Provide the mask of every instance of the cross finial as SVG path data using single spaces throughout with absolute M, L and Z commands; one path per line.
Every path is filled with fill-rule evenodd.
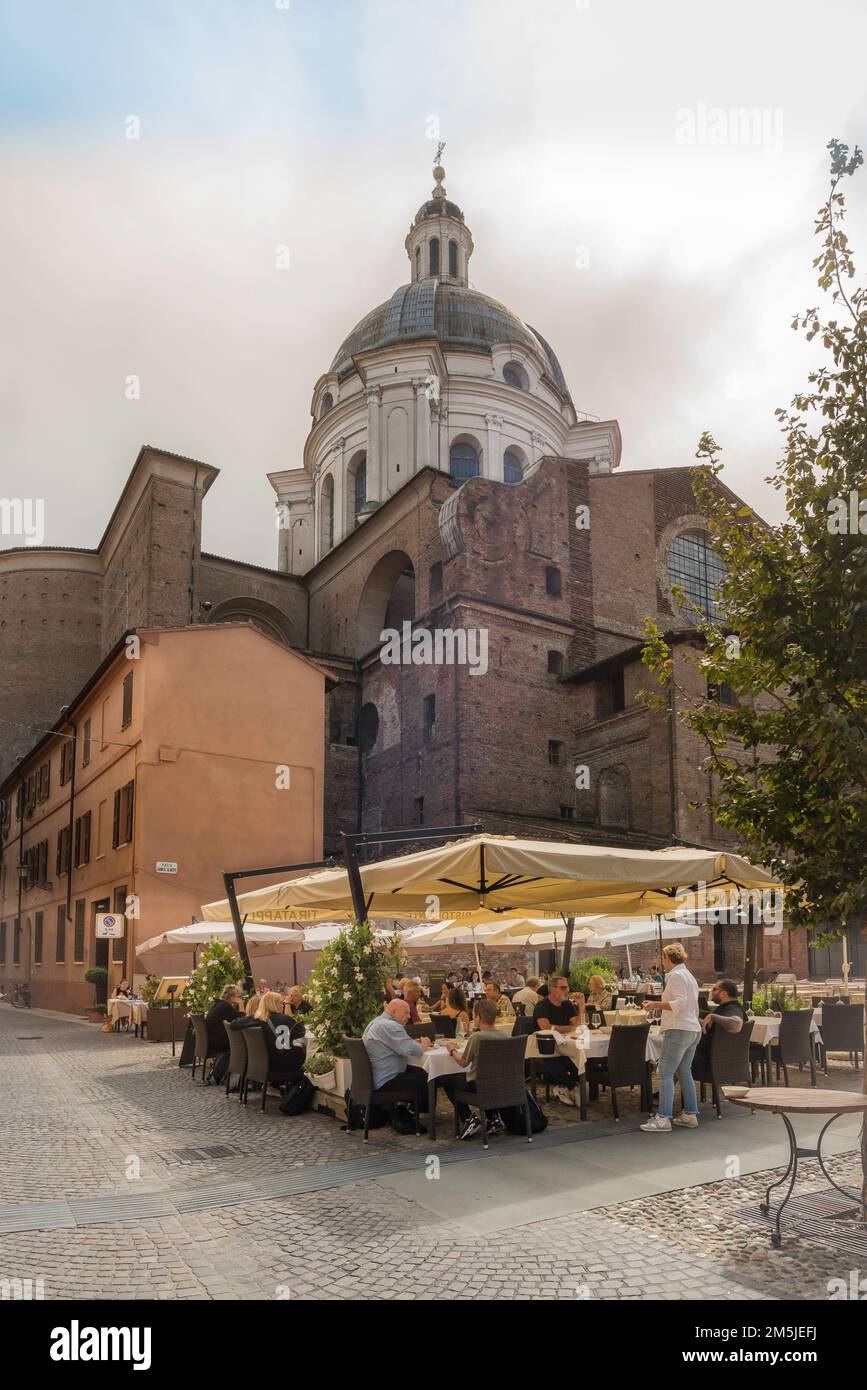
M 434 161 L 434 165 L 436 166 L 440 165 L 442 154 L 446 146 L 446 142 L 442 141 L 438 143 Z

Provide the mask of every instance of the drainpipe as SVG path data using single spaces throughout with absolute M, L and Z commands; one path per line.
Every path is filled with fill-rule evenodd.
M 670 833 L 672 844 L 677 840 L 678 820 L 677 809 L 674 736 L 675 706 L 673 688 L 669 686 L 668 694 L 669 758 L 670 814 Z
M 26 791 L 25 782 L 22 777 L 21 788 L 21 816 L 19 833 L 18 870 L 17 915 L 18 932 L 22 930 L 23 879 L 21 868 L 23 861 L 23 839 L 24 813 L 26 801 Z M 17 933 L 13 924 L 13 960 L 14 958 Z
M 196 514 L 198 494 L 198 486 L 199 468 L 196 464 L 194 478 L 193 501 L 191 509 L 192 518 L 191 541 L 190 577 L 189 590 L 189 615 L 188 619 L 189 625 L 193 625 L 194 619 L 194 598 L 195 576 L 196 542 Z
M 356 709 L 357 782 L 357 795 L 356 830 L 360 833 L 363 827 L 363 774 L 362 731 L 362 669 L 360 659 L 356 659 L 354 665 L 357 682 Z

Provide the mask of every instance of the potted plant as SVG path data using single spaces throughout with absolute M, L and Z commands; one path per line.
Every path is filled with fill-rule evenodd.
M 361 1037 L 367 1024 L 381 1012 L 390 956 L 378 948 L 370 924 L 351 919 L 345 931 L 323 949 L 307 983 L 307 988 L 312 1008 L 306 1019 L 307 1026 L 316 1037 L 322 1051 L 334 1058 L 337 1091 L 343 1095 L 350 1086 L 351 1072 L 343 1037 Z
M 239 958 L 227 943 L 214 938 L 202 949 L 198 965 L 191 973 L 180 1000 L 189 1012 L 206 1014 L 213 1004 L 221 995 L 226 985 L 239 983 L 244 978 L 244 968 Z
M 320 1090 L 329 1091 L 335 1090 L 337 1086 L 336 1073 L 337 1062 L 334 1056 L 327 1052 L 318 1052 L 305 1061 L 303 1069 L 315 1086 Z
M 87 1010 L 88 1017 L 91 1021 L 102 1022 L 107 1012 L 107 1008 L 104 1000 L 107 992 L 108 970 L 103 967 L 91 967 L 85 973 L 85 981 L 94 985 L 95 1001 Z

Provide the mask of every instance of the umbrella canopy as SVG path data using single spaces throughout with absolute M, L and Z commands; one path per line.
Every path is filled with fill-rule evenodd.
M 591 949 L 599 949 L 609 946 L 630 946 L 664 940 L 677 940 L 700 936 L 701 927 L 684 922 L 674 922 L 663 920 L 659 925 L 654 920 L 626 922 L 615 920 L 610 930 L 605 923 L 600 921 L 597 926 L 581 944 Z
M 549 908 L 584 915 L 594 913 L 627 915 L 672 912 L 683 891 L 703 885 L 706 889 L 775 888 L 775 882 L 765 870 L 734 854 L 685 848 L 651 851 L 547 841 L 536 841 L 480 834 L 408 855 L 373 862 L 360 868 L 369 914 L 429 920 L 433 910 L 439 918 L 456 919 L 483 909 L 499 914 Z M 349 878 L 345 869 L 329 869 L 244 894 L 238 900 L 240 912 L 250 922 L 288 921 L 301 912 L 316 914 L 353 913 Z M 229 914 L 227 901 L 203 906 L 205 920 L 224 920 Z
M 534 950 L 563 945 L 568 926 L 562 916 L 558 914 L 550 917 L 521 918 L 514 921 L 505 920 L 493 928 L 492 934 L 486 936 L 485 943 L 490 946 L 521 946 Z M 573 945 L 583 945 L 594 935 L 594 929 L 588 924 L 600 921 L 598 915 L 585 918 L 575 918 L 572 939 Z
M 307 929 L 301 934 L 303 941 L 303 949 L 309 951 L 319 950 L 335 941 L 343 931 L 347 929 L 349 925 L 348 921 L 342 922 L 324 922 Z M 393 930 L 388 930 L 381 928 L 376 928 L 374 932 L 375 938 L 380 941 L 388 939 L 394 934 Z M 251 941 L 250 929 L 245 926 L 245 936 Z
M 232 922 L 206 922 L 192 924 L 168 930 L 138 945 L 136 949 L 136 955 L 173 955 L 184 949 L 192 949 L 216 939 L 234 946 L 237 942 Z M 253 924 L 245 928 L 245 937 L 257 956 L 277 955 L 291 953 L 303 949 L 303 933 L 291 929 Z

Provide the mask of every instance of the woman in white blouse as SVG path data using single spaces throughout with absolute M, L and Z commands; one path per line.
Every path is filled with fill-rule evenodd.
M 669 1132 L 673 1126 L 695 1128 L 698 1124 L 699 1107 L 692 1072 L 693 1057 L 702 1033 L 698 1012 L 698 983 L 686 965 L 687 954 L 681 942 L 672 942 L 663 948 L 663 965 L 667 978 L 661 999 L 647 999 L 643 1005 L 646 1010 L 660 1009 L 662 1014 L 662 1049 L 658 1068 L 660 1080 L 659 1113 L 640 1127 L 645 1132 Z M 681 1082 L 682 1113 L 673 1119 L 675 1075 Z

